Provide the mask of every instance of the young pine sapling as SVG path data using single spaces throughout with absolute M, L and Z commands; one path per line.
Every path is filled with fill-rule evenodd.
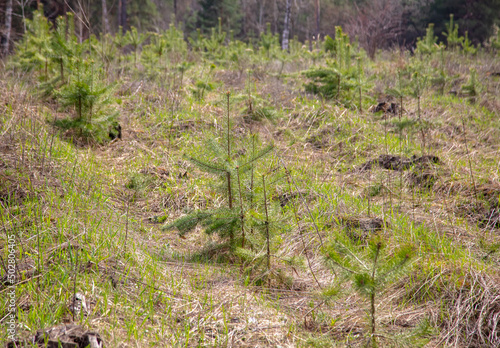
M 391 252 L 386 251 L 387 247 L 381 236 L 375 236 L 368 242 L 368 246 L 358 244 L 353 242 L 346 237 L 340 236 L 331 245 L 325 248 L 326 260 L 327 265 L 334 269 L 337 275 L 337 283 L 323 293 L 327 296 L 335 296 L 341 291 L 340 287 L 347 281 L 351 281 L 356 291 L 368 300 L 369 304 L 368 314 L 370 326 L 369 343 L 372 347 L 377 347 L 377 319 L 376 304 L 378 297 L 388 290 L 389 285 L 395 281 L 401 280 L 403 272 L 408 265 L 412 257 L 414 248 L 410 245 L 400 247 Z

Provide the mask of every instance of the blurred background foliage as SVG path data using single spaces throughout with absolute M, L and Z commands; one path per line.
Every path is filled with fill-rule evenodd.
M 76 32 L 82 41 L 93 35 L 99 36 L 107 32 L 114 35 L 121 27 L 126 31 L 135 26 L 139 32 L 162 32 L 174 24 L 188 37 L 196 37 L 199 31 L 202 35 L 210 35 L 211 28 L 218 27 L 220 18 L 223 31 L 230 33 L 233 38 L 252 43 L 267 31 L 267 22 L 273 35 L 283 33 L 286 7 L 290 3 L 290 37 L 303 42 L 328 35 L 334 36 L 336 26 L 340 26 L 353 38 L 357 37 L 361 46 L 369 53 L 377 49 L 398 46 L 414 48 L 418 37 L 424 36 L 429 23 L 434 23 L 434 31 L 440 41 L 445 41 L 446 26 L 452 14 L 459 29 L 459 36 L 465 36 L 465 32 L 473 45 L 486 44 L 500 24 L 500 0 L 298 0 L 288 2 L 284 0 L 136 0 L 107 0 L 83 2 L 72 0 L 0 0 L 0 28 L 2 48 L 9 42 L 7 50 L 11 52 L 14 42 L 19 41 L 26 29 L 22 18 L 32 18 L 37 7 L 42 3 L 45 16 L 55 25 L 57 17 L 73 11 L 76 21 Z

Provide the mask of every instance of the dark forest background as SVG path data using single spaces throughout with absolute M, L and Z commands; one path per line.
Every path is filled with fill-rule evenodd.
M 442 34 L 452 13 L 459 28 L 459 34 L 463 36 L 467 30 L 469 39 L 476 45 L 483 44 L 493 34 L 500 22 L 500 0 L 310 0 L 108 0 L 0 0 L 0 24 L 2 47 L 9 40 L 9 51 L 24 33 L 23 17 L 31 18 L 33 12 L 39 5 L 43 5 L 45 15 L 52 21 L 70 11 L 75 13 L 77 21 L 77 34 L 84 40 L 91 34 L 100 35 L 105 32 L 116 33 L 121 26 L 125 31 L 134 26 L 140 31 L 161 31 L 168 28 L 174 22 L 188 36 L 196 35 L 198 29 L 204 34 L 211 28 L 217 25 L 220 17 L 223 29 L 232 33 L 232 37 L 251 42 L 266 30 L 268 22 L 273 33 L 283 32 L 286 8 L 290 5 L 290 38 L 296 38 L 302 42 L 327 35 L 333 36 L 335 26 L 342 26 L 351 37 L 357 37 L 361 46 L 368 50 L 373 46 L 377 48 L 387 48 L 395 45 L 409 47 L 415 44 L 417 38 L 423 36 L 429 23 L 435 23 L 435 32 L 441 40 L 445 40 Z M 6 31 L 11 26 L 10 35 Z M 8 17 L 12 12 L 10 24 Z

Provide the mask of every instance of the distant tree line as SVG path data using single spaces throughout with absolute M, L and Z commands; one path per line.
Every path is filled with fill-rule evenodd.
M 369 52 L 396 45 L 413 46 L 416 42 L 416 38 L 425 35 L 425 30 L 429 23 L 434 23 L 435 32 L 440 37 L 452 13 L 459 28 L 459 34 L 463 36 L 467 30 L 470 40 L 475 44 L 482 44 L 492 35 L 495 25 L 500 25 L 500 0 L 291 0 L 104 0 L 96 1 L 60 0 L 0 0 L 0 37 L 2 53 L 7 53 L 24 33 L 23 18 L 31 18 L 33 11 L 43 4 L 45 16 L 54 23 L 57 17 L 73 12 L 77 21 L 76 30 L 81 41 L 93 34 L 98 35 L 109 32 L 113 34 L 120 30 L 126 31 L 133 26 L 140 31 L 158 31 L 167 29 L 174 21 L 188 37 L 196 34 L 198 30 L 205 33 L 218 24 L 219 17 L 223 28 L 235 38 L 251 41 L 259 37 L 270 23 L 272 32 L 282 34 L 285 30 L 288 37 L 304 41 L 335 34 L 335 26 L 341 26 L 353 37 L 357 37 L 361 46 Z

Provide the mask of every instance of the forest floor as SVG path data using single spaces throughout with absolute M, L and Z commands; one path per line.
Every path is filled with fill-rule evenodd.
M 55 127 L 53 121 L 68 114 L 55 103 L 40 98 L 29 76 L 20 76 L 5 68 L 0 74 L 0 180 L 2 276 L 7 269 L 9 235 L 15 235 L 16 283 L 0 285 L 0 341 L 7 341 L 7 291 L 16 290 L 18 340 L 30 340 L 41 330 L 68 325 L 80 325 L 84 336 L 96 331 L 108 347 L 298 347 L 365 346 L 374 336 L 380 347 L 496 346 L 500 341 L 500 60 L 489 53 L 466 59 L 451 51 L 445 65 L 449 79 L 443 94 L 434 86 L 421 92 L 420 100 L 407 94 L 401 99 L 388 95 L 385 90 L 397 87 L 398 66 L 408 57 L 396 52 L 384 52 L 364 68 L 373 83 L 360 110 L 355 93 L 351 108 L 304 91 L 307 80 L 301 72 L 311 65 L 310 59 L 282 63 L 269 60 L 243 71 L 220 66 L 208 71 L 201 64 L 187 71 L 179 88 L 167 88 L 134 72 L 120 76 L 116 89 L 122 137 L 106 143 L 89 141 Z M 231 141 L 244 153 L 252 151 L 247 139 L 257 133 L 259 145 L 275 144 L 262 166 L 276 172 L 268 192 L 273 219 L 278 221 L 271 243 L 271 267 L 264 281 L 256 281 L 246 267 L 251 263 L 217 248 L 224 238 L 206 234 L 201 226 L 182 236 L 164 226 L 193 211 L 218 208 L 228 203 L 217 189 L 218 179 L 199 170 L 185 155 L 210 160 L 206 142 L 209 137 L 221 142 L 225 133 L 226 92 L 230 92 L 229 108 Z M 373 310 L 364 288 L 326 256 L 339 243 L 349 244 L 348 250 L 365 270 L 377 269 L 367 251 L 374 236 L 385 246 L 379 260 L 381 269 L 390 269 L 391 260 L 402 246 L 412 246 L 408 264 L 391 277 L 375 285 Z M 477 96 L 463 95 L 459 87 L 468 82 L 470 67 L 477 70 Z M 215 86 L 199 95 L 195 82 L 202 73 Z M 74 311 L 71 304 L 77 292 L 83 297 L 81 310 Z M 375 314 L 376 334 L 371 336 L 371 316 Z

